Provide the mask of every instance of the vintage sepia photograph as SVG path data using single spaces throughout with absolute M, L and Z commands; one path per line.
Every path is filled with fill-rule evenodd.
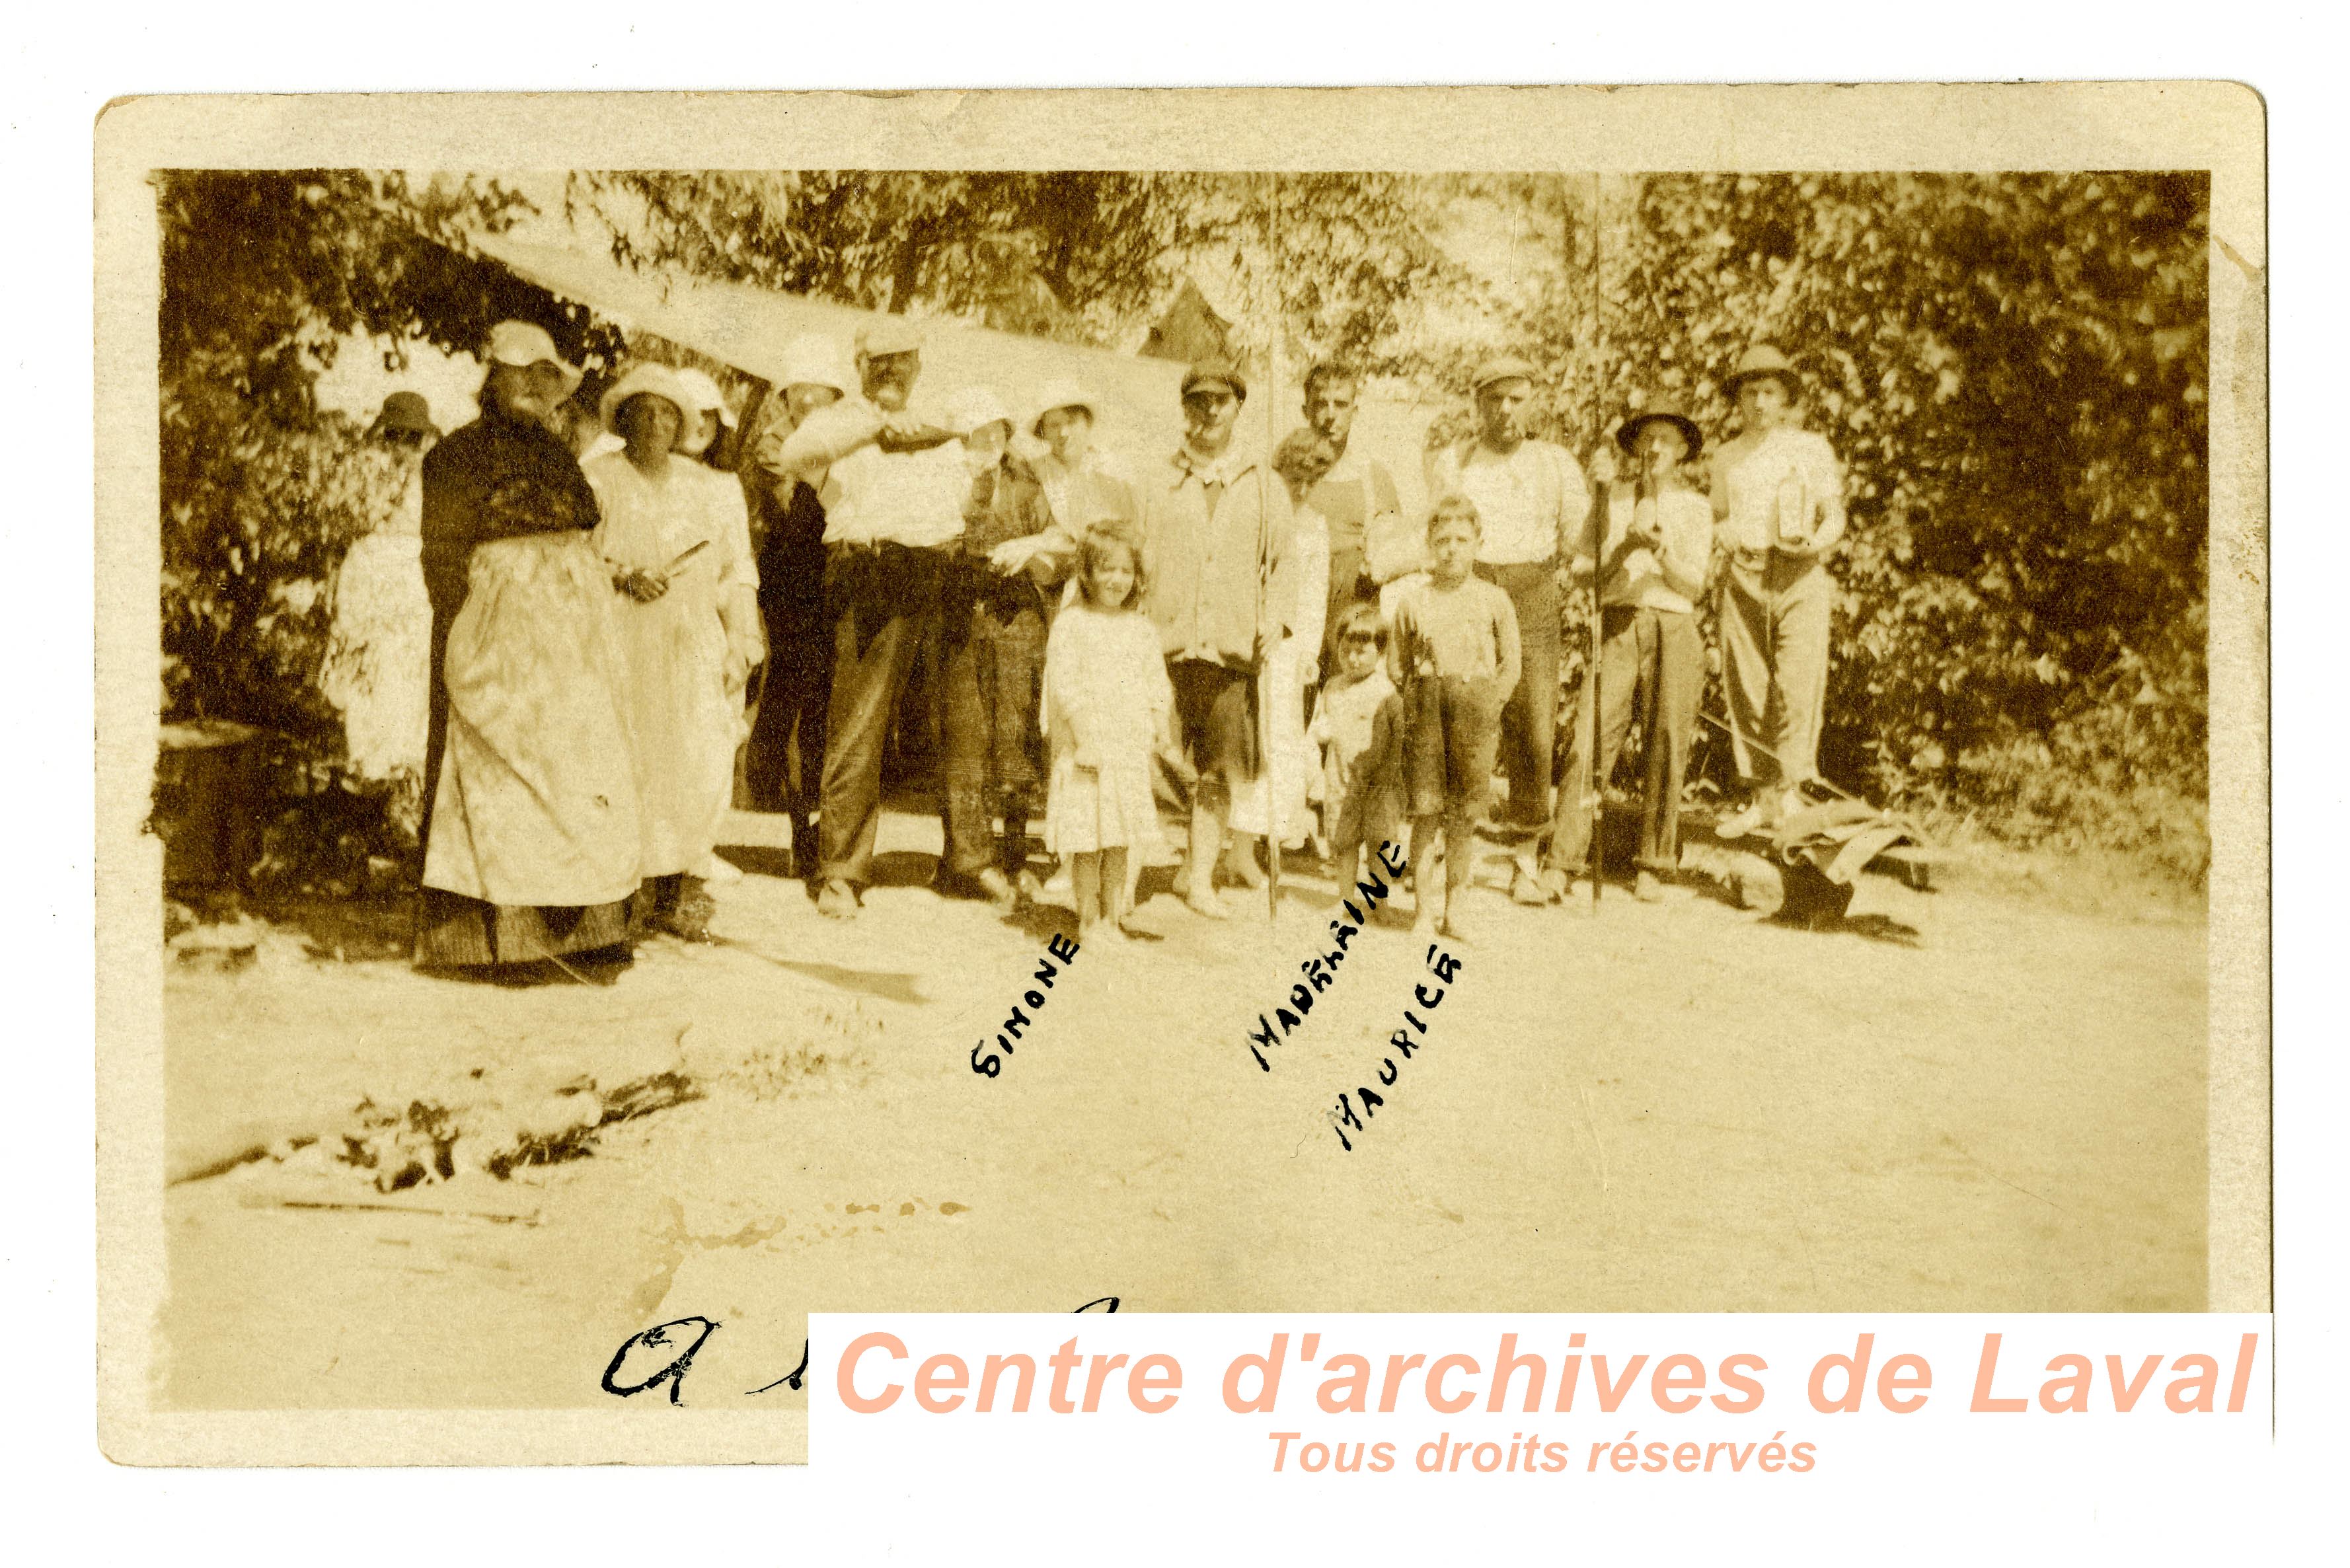
M 2266 1257 L 2266 1199 L 2219 1199 L 2266 1137 L 2214 1126 L 2228 1085 L 2265 1116 L 2264 1034 L 2215 1055 L 2215 888 L 2267 874 L 2257 803 L 2214 786 L 2214 747 L 2265 754 L 2258 596 L 2215 603 L 2216 553 L 2263 549 L 2257 491 L 2261 306 L 2215 223 L 2214 161 L 1905 162 L 1705 164 L 1604 143 L 1482 166 L 1098 166 L 1010 149 L 952 164 L 845 154 L 845 115 L 816 160 L 654 167 L 489 142 L 474 161 L 154 158 L 113 187 L 134 245 L 100 251 L 133 291 L 152 426 L 99 426 L 153 474 L 101 514 L 101 677 L 148 697 L 102 719 L 100 766 L 135 773 L 109 927 L 126 953 L 102 1072 L 154 1090 L 130 1123 L 142 1310 L 108 1345 L 148 1412 L 804 1410 L 807 1314 L 830 1311 L 2194 1312 L 2252 1304 L 2217 1254 Z M 2264 946 L 2230 981 L 2240 1021 L 2264 1006 Z

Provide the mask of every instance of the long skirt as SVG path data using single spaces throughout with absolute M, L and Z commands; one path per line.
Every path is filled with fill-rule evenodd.
M 449 712 L 446 746 L 434 794 L 417 952 L 420 965 L 510 963 L 605 947 L 628 940 L 629 901 L 641 880 L 639 804 L 612 620 L 619 598 L 586 533 L 569 532 L 490 542 L 474 550 L 465 602 L 452 625 L 443 662 Z
M 725 632 L 705 583 L 681 579 L 662 597 L 646 605 L 620 599 L 610 611 L 620 658 L 620 698 L 634 749 L 641 847 L 638 870 L 641 876 L 707 875 L 721 820 L 731 800 L 735 754 L 745 732 L 741 704 L 728 696 L 724 683 Z
M 425 758 L 430 703 L 430 645 L 432 613 L 420 566 L 420 538 L 413 534 L 375 533 L 353 543 L 337 575 L 332 636 L 320 679 L 321 691 L 344 712 L 348 758 L 355 773 L 369 777 L 389 777 L 403 770 L 421 773 Z

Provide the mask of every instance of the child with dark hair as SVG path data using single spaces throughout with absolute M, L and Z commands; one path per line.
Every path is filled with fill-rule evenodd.
M 1380 660 L 1386 639 L 1375 607 L 1355 602 L 1342 608 L 1333 639 L 1337 667 L 1323 685 L 1308 737 L 1321 748 L 1325 780 L 1324 800 L 1336 880 L 1343 888 L 1361 875 L 1361 851 L 1399 836 L 1402 813 L 1404 719 L 1401 699 Z
M 1158 818 L 1151 777 L 1153 750 L 1168 736 L 1174 700 L 1155 622 L 1139 609 L 1146 586 L 1140 540 L 1123 525 L 1089 528 L 1079 543 L 1078 596 L 1055 617 L 1045 654 L 1043 710 L 1052 753 L 1045 826 L 1047 847 L 1069 857 L 1080 940 L 1121 939 L 1128 857 L 1157 846 Z
M 1427 524 L 1430 574 L 1397 597 L 1389 650 L 1390 670 L 1401 691 L 1408 722 L 1404 783 L 1413 827 L 1410 858 L 1418 907 L 1416 931 L 1465 940 L 1460 901 L 1471 880 L 1473 829 L 1488 800 L 1498 748 L 1500 714 L 1522 675 L 1520 631 L 1509 595 L 1471 571 L 1482 534 L 1478 507 L 1456 493 L 1439 499 Z M 1439 838 L 1446 865 L 1440 889 L 1433 871 Z

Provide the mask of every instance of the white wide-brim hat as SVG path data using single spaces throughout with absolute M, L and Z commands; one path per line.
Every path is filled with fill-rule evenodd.
M 1039 436 L 1037 427 L 1045 414 L 1058 409 L 1076 408 L 1083 410 L 1091 421 L 1099 424 L 1099 410 L 1096 400 L 1075 379 L 1056 378 L 1046 382 L 1035 400 L 1026 421 L 1027 431 L 1032 436 Z
M 796 385 L 828 387 L 846 399 L 856 389 L 857 382 L 847 353 L 839 343 L 822 335 L 807 334 L 794 338 L 785 348 L 778 390 Z
M 999 396 L 986 387 L 969 387 L 955 394 L 948 405 L 948 428 L 963 437 L 991 423 L 1001 422 L 1010 426 L 1012 415 Z
M 599 416 L 607 429 L 617 433 L 616 415 L 628 400 L 640 395 L 658 396 L 671 402 L 679 413 L 679 439 L 683 440 L 691 415 L 700 405 L 677 371 L 665 365 L 642 361 L 628 369 L 603 395 L 598 407 Z
M 563 375 L 567 398 L 583 380 L 585 372 L 563 358 L 556 349 L 551 337 L 542 327 L 510 319 L 497 324 L 491 331 L 486 356 L 491 364 L 526 368 L 541 363 L 554 364 Z
M 712 377 L 697 368 L 683 368 L 676 371 L 679 383 L 693 400 L 692 412 L 714 411 L 718 414 L 722 426 L 731 429 L 736 425 L 736 419 L 722 389 Z

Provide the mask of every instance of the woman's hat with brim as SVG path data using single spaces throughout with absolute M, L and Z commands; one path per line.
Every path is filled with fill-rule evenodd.
M 1800 387 L 1794 367 L 1783 353 L 1770 344 L 1758 344 L 1748 348 L 1741 357 L 1732 371 L 1723 383 L 1724 393 L 1734 399 L 1746 382 L 1766 376 L 1778 378 L 1791 398 Z
M 1627 453 L 1636 450 L 1641 430 L 1649 423 L 1661 421 L 1674 425 L 1681 433 L 1687 444 L 1687 456 L 1693 459 L 1701 452 L 1704 438 L 1701 430 L 1679 403 L 1668 400 L 1656 400 L 1650 402 L 1622 423 L 1616 434 L 1617 443 Z
M 643 361 L 630 368 L 602 396 L 598 412 L 607 429 L 617 432 L 617 415 L 629 400 L 639 396 L 656 396 L 670 401 L 679 413 L 680 439 L 685 435 L 688 418 L 699 405 L 676 371 L 665 365 Z
M 976 386 L 963 389 L 950 401 L 946 427 L 963 438 L 990 424 L 1000 422 L 1009 426 L 1012 422 L 1012 415 L 1000 398 L 990 389 Z
M 524 368 L 551 362 L 563 375 L 567 398 L 584 380 L 584 372 L 563 358 L 556 349 L 552 337 L 543 327 L 525 322 L 512 320 L 498 323 L 491 331 L 487 357 L 492 364 Z
M 697 368 L 682 368 L 676 372 L 681 387 L 694 400 L 692 411 L 699 413 L 715 411 L 723 428 L 733 429 L 737 421 L 722 390 L 712 377 Z
M 429 404 L 424 397 L 413 391 L 400 390 L 388 394 L 369 432 L 377 435 L 391 431 L 406 431 L 421 433 L 437 440 L 442 433 L 431 418 Z
M 792 339 L 785 348 L 777 386 L 784 390 L 798 384 L 828 388 L 845 398 L 856 389 L 857 379 L 847 355 L 835 339 L 817 334 L 805 334 Z
M 1077 409 L 1085 412 L 1088 420 L 1099 423 L 1098 408 L 1094 399 L 1073 379 L 1058 378 L 1046 381 L 1035 401 L 1027 421 L 1028 433 L 1041 439 L 1041 432 L 1037 428 L 1045 414 L 1061 409 Z

